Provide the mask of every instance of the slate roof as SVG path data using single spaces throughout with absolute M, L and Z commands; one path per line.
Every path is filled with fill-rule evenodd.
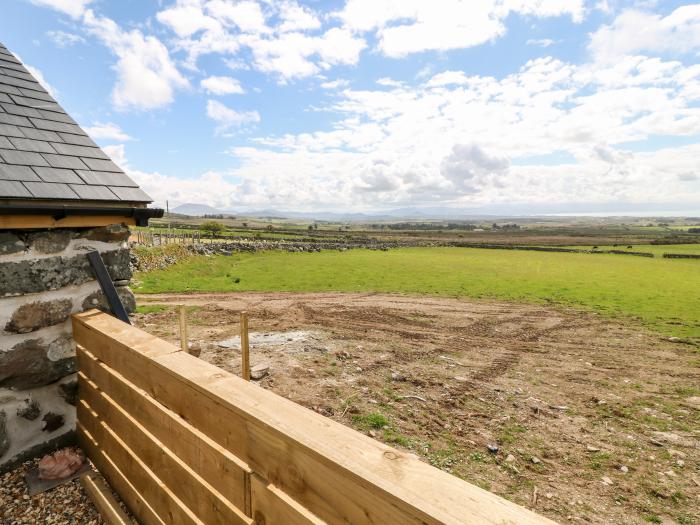
M 104 153 L 36 80 L 26 68 L 0 43 L 0 200 L 9 199 L 62 201 L 66 204 L 84 204 L 87 200 L 93 204 L 143 204 L 152 202 L 151 198 Z

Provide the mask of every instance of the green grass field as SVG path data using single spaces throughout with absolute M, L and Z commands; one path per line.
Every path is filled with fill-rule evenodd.
M 451 248 L 407 248 L 383 252 L 363 250 L 311 253 L 262 252 L 257 254 L 191 258 L 167 269 L 135 275 L 140 284 L 134 290 L 141 293 L 178 292 L 285 291 L 374 291 L 549 303 L 587 308 L 611 317 L 632 318 L 667 335 L 700 338 L 700 261 L 601 255 Z
M 598 245 L 599 250 L 614 250 L 631 251 L 652 253 L 657 257 L 661 257 L 664 253 L 700 255 L 700 244 L 685 244 L 663 245 L 639 244 L 634 244 L 629 250 L 626 245 L 619 245 L 615 247 L 607 245 Z M 566 246 L 572 248 L 588 250 L 592 249 L 594 245 L 584 246 L 573 246 Z

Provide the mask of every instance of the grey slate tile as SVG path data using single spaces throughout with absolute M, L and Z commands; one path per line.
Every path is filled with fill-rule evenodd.
M 76 184 L 69 187 L 82 199 L 91 200 L 118 200 L 117 196 L 108 188 L 105 186 L 100 186 L 80 185 Z
M 57 133 L 60 137 L 60 141 L 71 144 L 86 146 L 98 147 L 97 145 L 90 137 L 82 135 L 77 135 L 66 133 Z
M 19 116 L 7 114 L 3 111 L 0 115 L 0 124 L 7 124 L 21 126 L 31 127 L 32 125 L 30 121 L 27 118 Z
M 108 160 L 109 158 L 102 150 L 96 147 L 81 146 L 61 143 L 53 143 L 52 145 L 55 150 L 59 153 L 66 155 L 94 158 Z
M 79 126 L 66 123 L 49 120 L 34 118 L 30 118 L 31 121 L 35 128 L 53 131 L 71 133 L 81 135 L 85 134 L 79 127 Z
M 10 114 L 19 115 L 27 117 L 41 117 L 39 111 L 33 108 L 18 105 L 14 104 L 0 104 L 6 112 Z
M 87 168 L 87 167 L 79 158 L 75 157 L 66 156 L 57 154 L 43 154 L 44 157 L 50 166 L 60 168 L 74 169 L 79 170 L 83 170 Z
M 22 64 L 20 62 L 12 53 L 5 49 L 2 53 L 3 60 L 20 65 Z
M 12 150 L 0 149 L 0 155 L 7 164 L 16 164 L 28 166 L 47 166 L 48 164 L 46 160 L 38 153 Z
M 13 145 L 8 138 L 1 136 L 0 137 L 0 148 L 13 149 L 15 149 Z
M 75 184 L 82 184 L 82 180 L 73 170 L 49 167 L 34 167 L 33 170 L 42 178 L 40 179 L 46 182 L 55 182 Z
M 138 187 L 138 185 L 129 177 L 124 173 L 91 171 L 81 170 L 77 170 L 77 172 L 87 185 L 93 185 L 117 186 L 130 187 Z
M 16 165 L 12 165 L 0 163 L 0 179 L 3 180 L 28 181 L 42 181 L 31 168 L 27 166 Z
M 4 93 L 0 93 L 0 102 L 8 103 L 12 102 L 12 100 L 9 95 L 8 95 Z
M 123 171 L 119 167 L 110 160 L 104 160 L 88 158 L 82 158 L 83 162 L 87 165 L 90 170 L 99 171 L 117 172 L 118 173 Z
M 57 133 L 50 131 L 31 128 L 21 127 L 23 128 L 17 128 L 24 137 L 36 140 L 42 140 L 52 142 L 63 142 L 62 138 Z M 3 134 L 0 129 L 0 135 Z
M 37 109 L 44 109 L 49 111 L 58 112 L 63 112 L 62 108 L 55 102 L 47 101 L 23 96 L 15 95 L 11 95 L 11 100 L 8 102 L 13 102 L 18 105 L 25 106 Z
M 19 64 L 14 63 L 8 60 L 5 59 L 8 57 L 2 56 L 0 54 L 0 67 L 4 68 L 17 70 L 20 71 L 27 72 L 26 68 Z
M 45 119 L 75 125 L 73 126 L 78 126 L 76 122 L 69 116 L 63 112 L 59 112 L 42 109 L 37 109 L 41 117 Z
M 26 137 L 19 127 L 13 125 L 7 124 L 0 124 L 0 136 L 9 137 Z
M 17 88 L 21 95 L 33 98 L 50 102 L 57 102 L 48 92 L 42 91 L 31 90 L 24 88 Z
M 21 79 L 30 81 L 34 81 L 34 80 L 31 74 L 17 69 L 7 68 L 0 66 L 0 74 L 1 74 Z
M 37 198 L 56 199 L 77 199 L 78 197 L 76 193 L 70 189 L 70 187 L 66 184 L 39 182 L 26 182 L 25 185 L 32 195 Z
M 122 201 L 141 202 L 151 202 L 152 200 L 144 191 L 139 188 L 113 187 L 109 187 Z
M 24 138 L 11 138 L 10 140 L 14 146 L 18 150 L 27 151 L 31 151 L 43 153 L 56 153 L 55 149 L 47 142 L 43 141 Z
M 31 198 L 32 195 L 23 184 L 22 182 L 12 181 L 0 180 L 0 196 L 4 197 L 21 198 Z
M 0 74 L 0 83 L 6 84 L 20 88 L 24 88 L 33 89 L 40 91 L 41 89 L 40 85 L 36 82 L 29 81 L 12 77 L 8 75 Z
M 20 90 L 16 87 L 5 84 L 4 85 L 1 81 L 0 84 L 0 92 L 2 92 L 8 94 L 15 94 L 20 95 L 22 94 Z

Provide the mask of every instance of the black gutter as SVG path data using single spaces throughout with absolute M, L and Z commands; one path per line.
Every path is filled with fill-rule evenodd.
M 0 206 L 0 215 L 51 215 L 55 220 L 59 220 L 69 216 L 113 216 L 134 218 L 137 226 L 148 226 L 148 220 L 152 218 L 162 218 L 165 210 L 156 208 L 122 207 L 109 207 L 53 205 L 21 205 L 9 206 Z

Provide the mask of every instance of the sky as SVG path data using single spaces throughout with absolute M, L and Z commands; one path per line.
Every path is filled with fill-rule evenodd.
M 197 202 L 232 211 L 270 210 L 366 212 L 394 209 L 430 209 L 529 214 L 552 213 L 659 213 L 700 215 L 700 4 L 646 0 L 307 0 L 1 0 L 0 41 L 23 60 L 85 130 L 162 206 Z

